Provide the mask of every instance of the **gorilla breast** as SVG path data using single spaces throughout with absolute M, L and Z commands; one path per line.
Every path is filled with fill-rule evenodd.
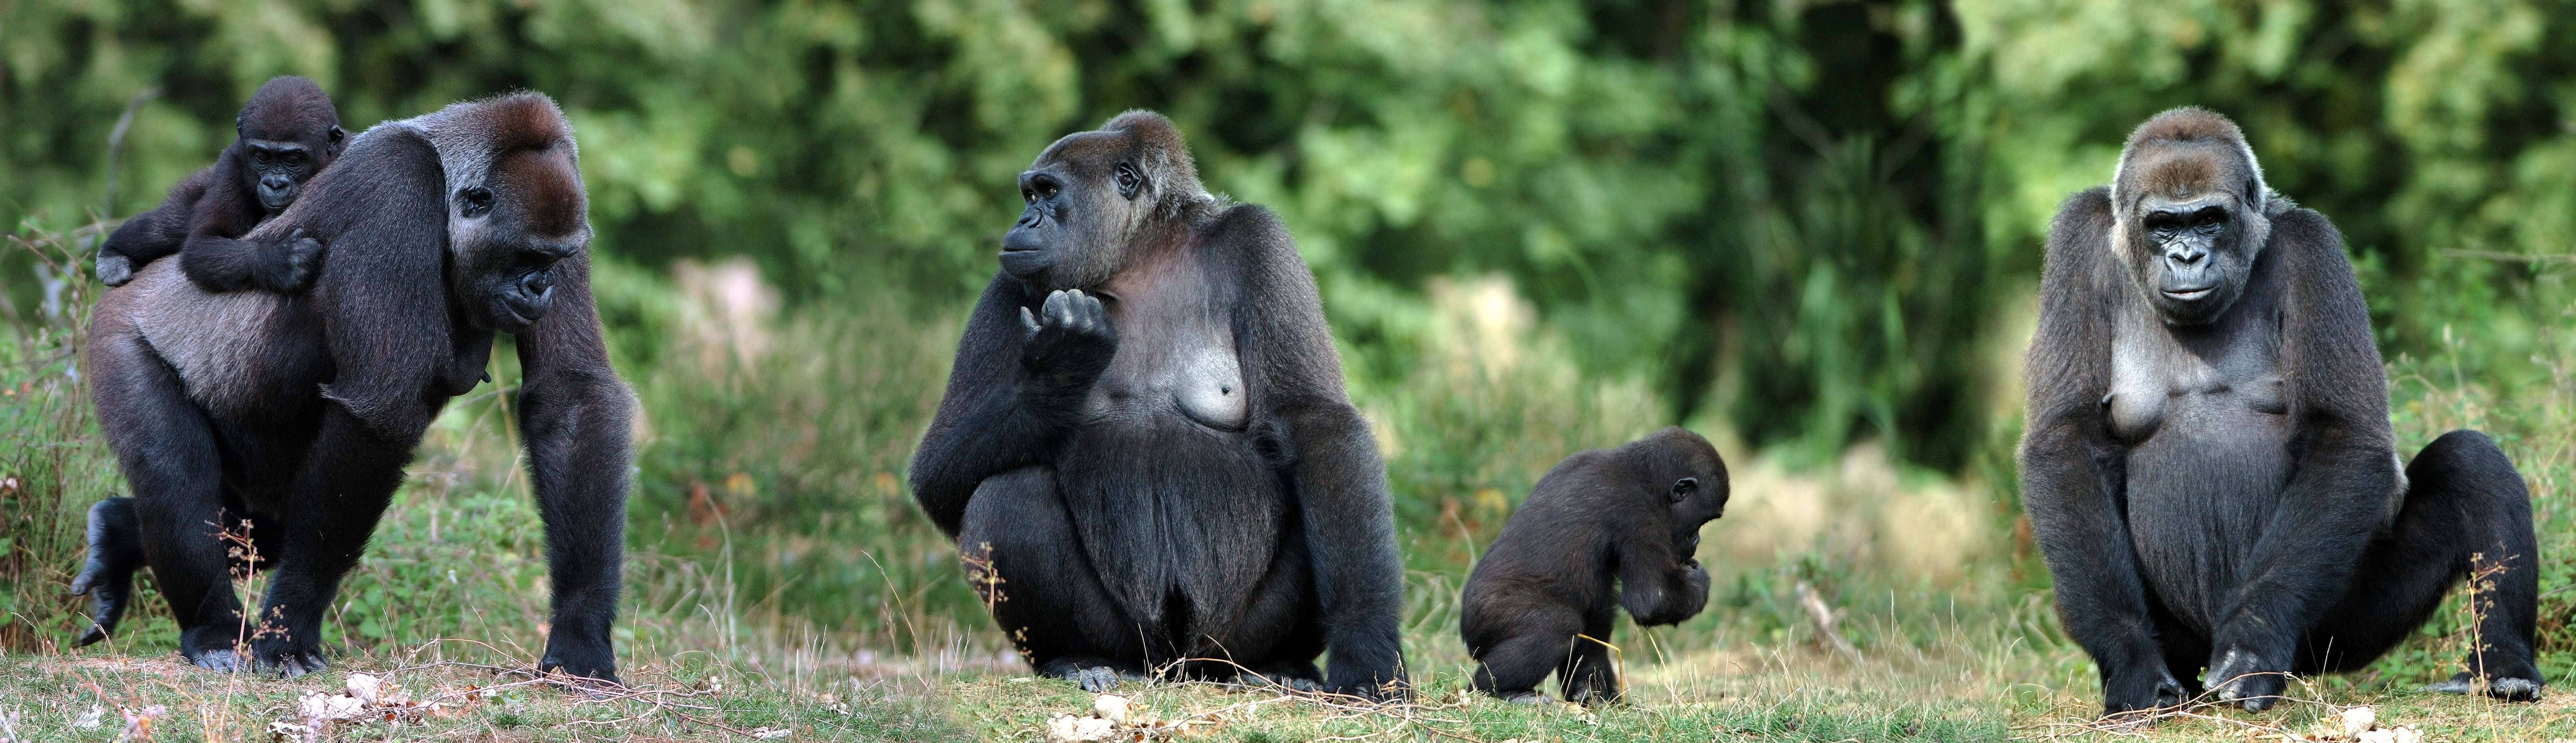
M 2291 426 L 2273 322 L 2246 321 L 2199 327 L 2174 327 L 2142 303 L 2132 303 L 2118 322 L 2113 339 L 2111 394 L 2105 401 L 2114 439 L 2127 444 L 2126 481 L 2131 535 L 2144 577 L 2177 615 L 2204 628 L 2214 622 L 2227 597 L 2205 593 L 2212 586 L 2234 585 L 2291 475 Z M 2257 295 L 2240 303 L 2235 312 L 2275 313 L 2271 297 Z
M 1119 352 L 1094 388 L 1089 403 L 1096 418 L 1180 417 L 1201 426 L 1223 432 L 1241 432 L 1249 425 L 1250 409 L 1229 313 L 1224 312 L 1207 276 L 1192 261 L 1165 259 L 1129 272 L 1102 289 L 1113 301 L 1109 311 L 1122 336 Z

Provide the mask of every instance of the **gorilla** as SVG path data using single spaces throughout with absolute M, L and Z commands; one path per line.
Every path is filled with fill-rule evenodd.
M 2382 367 L 2361 293 L 2338 232 L 2326 218 L 2271 191 L 2236 124 L 2207 110 L 2181 107 L 2148 120 L 2128 138 L 2110 186 L 2079 192 L 2063 202 L 2047 239 L 2039 322 L 2028 356 L 2028 420 L 2019 455 L 2025 508 L 2052 575 L 2065 630 L 2097 661 L 2107 714 L 2177 705 L 2212 688 L 2218 699 L 2261 711 L 2279 698 L 2289 674 L 2359 669 L 2408 637 L 2472 568 L 2496 568 L 2468 670 L 2436 689 L 2525 701 L 2539 696 L 2543 678 L 2534 665 L 2537 548 L 2524 481 L 2494 443 L 2476 431 L 2454 431 L 2432 442 L 2399 473 Z
M 514 334 L 525 382 L 516 399 L 530 477 L 544 521 L 554 612 L 541 668 L 614 683 L 610 630 L 619 596 L 633 397 L 611 369 L 587 283 L 589 227 L 572 132 L 550 98 L 517 92 L 371 128 L 286 211 L 245 236 L 254 242 L 302 232 L 334 247 L 307 294 L 211 293 L 185 280 L 175 265 L 153 264 L 98 302 L 85 364 L 102 428 L 135 494 L 93 507 L 91 559 L 75 588 L 104 589 L 92 634 L 103 636 L 121 614 L 133 564 L 147 564 L 181 626 L 180 653 L 192 663 L 222 672 L 250 668 L 293 676 L 323 669 L 322 620 L 344 574 L 354 566 L 431 421 L 447 401 L 480 383 L 496 333 Z M 244 528 L 261 556 L 276 565 L 259 614 L 246 618 L 227 578 L 238 565 L 217 532 Z
M 910 467 L 914 495 L 928 516 L 960 545 L 971 578 L 1033 668 L 1095 690 L 1154 673 L 1260 682 L 1373 697 L 1403 692 L 1399 620 L 1402 580 L 1389 495 L 1372 434 L 1345 392 L 1339 361 L 1310 271 L 1273 213 L 1207 193 L 1177 127 L 1158 113 L 1133 111 L 1049 145 L 1018 179 L 1026 209 L 1002 241 L 999 268 L 967 321 L 945 395 Z M 1318 673 L 1313 658 L 1327 649 L 1330 673 Z
M 1702 525 L 1721 516 L 1731 491 L 1725 464 L 1705 438 L 1679 427 L 1668 427 L 1614 450 L 1588 450 L 1566 458 L 1541 479 L 1478 562 L 1462 592 L 1461 636 L 1478 665 L 1472 682 L 1477 690 L 1516 702 L 1537 703 L 1536 685 L 1554 671 L 1566 701 L 1591 704 L 1618 702 L 1622 693 L 1608 649 L 1618 608 L 1624 605 L 1635 622 L 1647 626 L 1678 623 L 1702 611 L 1710 577 L 1693 557 Z
M 237 138 L 213 164 L 174 185 L 161 207 L 127 220 L 98 250 L 95 273 L 107 286 L 122 286 L 151 261 L 178 252 L 188 278 L 211 293 L 253 289 L 284 293 L 301 292 L 311 281 L 321 242 L 291 230 L 257 242 L 239 239 L 261 222 L 279 215 L 297 199 L 301 186 L 339 157 L 344 137 L 331 99 L 308 78 L 280 76 L 259 87 L 236 118 Z

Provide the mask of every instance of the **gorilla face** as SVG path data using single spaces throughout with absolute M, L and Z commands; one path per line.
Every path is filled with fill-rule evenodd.
M 300 186 L 328 165 L 338 155 L 345 133 L 336 125 L 313 126 L 316 122 L 305 116 L 263 116 L 259 111 L 245 115 L 237 125 L 237 143 L 244 166 L 240 171 L 245 189 L 251 191 L 264 209 L 273 216 L 291 205 L 300 192 Z
M 1045 150 L 1018 179 L 1025 210 L 1002 240 L 1001 265 L 1006 273 L 1032 287 L 1042 290 L 1092 288 L 1116 272 L 1122 261 L 1124 249 L 1152 211 L 1154 187 L 1141 160 L 1146 144 L 1134 132 L 1107 130 L 1070 134 Z
M 567 146 L 517 151 L 499 159 L 483 184 L 457 189 L 450 198 L 450 289 L 476 327 L 507 333 L 519 333 L 544 316 L 552 305 L 555 264 L 585 248 L 592 234 L 586 219 L 586 198 Z
M 2119 204 L 2120 256 L 2151 306 L 2172 326 L 2202 326 L 2219 319 L 2242 294 L 2249 281 L 2253 263 L 2269 238 L 2269 221 L 2262 209 L 2266 198 L 2259 174 L 2242 146 L 2222 141 L 2203 140 L 2188 142 L 2151 142 L 2134 147 L 2124 159 L 2115 190 L 2127 203 Z
M 2207 324 L 2222 315 L 2242 293 L 2258 246 L 2245 239 L 2244 210 L 2231 193 L 2197 199 L 2173 200 L 2150 197 L 2141 200 L 2135 215 L 2142 228 L 2133 233 L 2132 265 L 2140 270 L 2140 281 L 2150 301 L 2170 324 L 2193 326 Z

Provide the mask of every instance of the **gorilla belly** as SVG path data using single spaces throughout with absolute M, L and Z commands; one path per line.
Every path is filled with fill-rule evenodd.
M 1151 632 L 1186 643 L 1206 635 L 1224 637 L 1243 616 L 1247 602 L 1271 566 L 1289 519 L 1289 501 L 1280 479 L 1246 433 L 1215 430 L 1168 411 L 1162 415 L 1098 421 L 1077 432 L 1058 460 L 1058 485 L 1084 549 L 1105 588 L 1127 614 Z
M 2126 464 L 2127 510 L 2131 537 L 2144 579 L 2166 606 L 2187 623 L 2206 631 L 2214 625 L 2234 586 L 2241 581 L 2253 549 L 2274 512 L 2290 472 L 2287 426 L 2281 416 L 2256 412 L 2225 395 L 2170 399 L 2165 423 L 2151 437 L 2132 448 Z

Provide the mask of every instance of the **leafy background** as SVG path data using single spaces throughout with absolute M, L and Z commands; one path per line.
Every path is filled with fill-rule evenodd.
M 2337 221 L 2363 275 L 2407 446 L 2462 424 L 2494 430 L 2533 479 L 2544 532 L 2544 648 L 2562 673 L 2576 649 L 2569 493 L 2576 355 L 2563 334 L 2576 307 L 2576 45 L 2576 6 L 2542 0 L 2187 0 L 2172 2 L 1206 0 L 829 2 L 424 0 L 409 3 L 19 0 L 0 3 L 0 214 L 28 247 L 0 254 L 5 380 L 30 402 L 0 416 L 0 513 L 0 575 L 21 578 L 0 604 L 21 617 L 0 643 L 24 648 L 69 635 L 78 605 L 42 590 L 78 562 L 77 507 L 118 490 L 73 371 L 93 226 L 131 216 L 226 145 L 238 103 L 269 75 L 306 74 L 334 95 L 349 129 L 512 88 L 554 95 L 578 128 L 615 357 L 646 401 L 633 538 L 638 546 L 645 635 L 697 639 L 692 606 L 852 653 L 999 652 L 945 545 L 904 498 L 902 467 L 934 401 L 958 324 L 1015 209 L 1014 175 L 1047 142 L 1136 106 L 1163 110 L 1187 131 L 1209 187 L 1278 210 L 1318 275 L 1356 396 L 1385 439 L 1416 584 L 1415 631 L 1438 638 L 1455 582 L 1528 484 L 1560 456 L 1679 421 L 1711 433 L 1771 502 L 1711 528 L 1744 558 L 1720 625 L 1775 639 L 1796 634 L 1789 583 L 1816 580 L 1840 603 L 1891 590 L 1997 614 L 2054 684 L 2089 685 L 2089 668 L 2030 602 L 2047 584 L 2017 520 L 2010 449 L 2019 432 L 2018 354 L 2027 338 L 2043 230 L 2058 199 L 2107 179 L 2128 128 L 2171 105 L 2208 105 L 2245 125 L 2272 186 Z M 402 514 L 526 512 L 516 484 L 497 398 L 478 397 L 444 418 Z M 389 641 L 460 630 L 434 613 L 405 616 L 360 585 Z M 2444 620 L 2393 674 L 2431 675 L 2458 623 Z M 426 559 L 369 561 L 388 587 L 420 582 Z M 1814 504 L 1838 504 L 1806 531 L 1773 527 Z M 387 528 L 378 550 L 402 549 L 410 529 Z M 120 149 L 110 133 L 133 104 Z

